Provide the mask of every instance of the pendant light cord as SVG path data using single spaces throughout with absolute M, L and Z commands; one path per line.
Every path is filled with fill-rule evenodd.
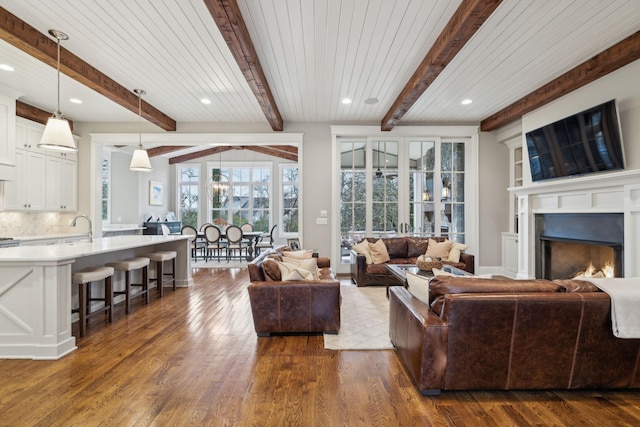
M 56 116 L 57 118 L 61 118 L 60 105 L 60 59 L 61 43 L 61 39 L 59 38 L 56 40 L 58 41 L 57 46 L 57 105 Z

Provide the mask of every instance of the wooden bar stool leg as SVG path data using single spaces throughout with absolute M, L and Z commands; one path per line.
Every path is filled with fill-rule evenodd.
M 172 279 L 173 291 L 177 290 L 176 289 L 176 279 L 175 281 L 176 273 L 176 258 L 173 258 L 172 261 Z
M 84 337 L 86 333 L 87 307 L 86 283 L 80 283 L 79 286 L 79 309 L 78 311 L 79 315 L 80 337 Z
M 156 281 L 158 289 L 158 294 L 161 298 L 163 296 L 163 292 L 164 272 L 164 261 L 161 260 L 156 262 L 156 275 L 157 279 Z
M 143 267 L 142 274 L 143 278 L 142 279 L 142 288 L 145 293 L 145 303 L 149 305 L 149 269 L 148 265 Z
M 108 320 L 111 324 L 112 323 L 113 317 L 113 302 L 112 281 L 112 277 L 110 276 L 106 278 L 105 279 L 105 304 L 109 306 L 108 313 Z
M 129 314 L 130 310 L 130 300 L 131 278 L 131 272 L 129 271 L 125 271 L 125 301 L 126 307 L 125 311 L 127 315 Z

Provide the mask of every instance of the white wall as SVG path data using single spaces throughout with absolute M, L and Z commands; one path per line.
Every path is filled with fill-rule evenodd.
M 506 145 L 499 142 L 495 133 L 482 132 L 479 136 L 479 198 L 479 252 L 474 254 L 477 258 L 477 266 L 482 267 L 492 267 L 501 266 L 502 262 L 501 255 L 501 232 L 508 230 L 509 216 L 509 195 L 506 190 L 509 185 L 509 151 Z

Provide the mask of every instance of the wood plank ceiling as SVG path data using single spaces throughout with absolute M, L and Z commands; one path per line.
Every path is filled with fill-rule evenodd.
M 137 100 L 131 89 L 138 87 L 147 91 L 143 116 L 163 129 L 176 129 L 176 122 L 252 123 L 266 125 L 265 130 L 286 130 L 287 122 L 381 123 L 384 130 L 400 124 L 477 123 L 489 131 L 512 121 L 528 111 L 618 67 L 638 59 L 640 1 L 561 0 L 553 1 L 527 0 L 439 0 L 435 1 L 393 0 L 321 0 L 307 1 L 191 0 L 164 3 L 151 0 L 72 1 L 0 0 L 0 56 L 0 63 L 12 64 L 18 73 L 0 71 L 0 92 L 17 93 L 25 106 L 52 112 L 55 98 L 54 43 L 47 34 L 49 28 L 61 29 L 71 36 L 63 45 L 62 70 L 74 78 L 62 77 L 62 112 L 74 121 L 137 121 Z M 157 148 L 151 154 L 175 157 L 182 155 L 177 147 Z M 82 107 L 68 102 L 71 96 L 84 100 Z M 475 102 L 465 107 L 459 102 L 468 97 Z M 347 105 L 339 102 L 348 96 L 353 102 Z M 199 101 L 207 97 L 209 105 Z

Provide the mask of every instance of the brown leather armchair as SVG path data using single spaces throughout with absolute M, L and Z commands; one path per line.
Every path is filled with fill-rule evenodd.
M 263 263 L 274 256 L 278 257 L 278 249 L 272 249 L 264 252 L 257 258 L 252 261 L 248 266 L 251 283 L 248 288 L 255 330 L 258 336 L 268 336 L 273 333 L 292 333 L 315 332 L 338 333 L 340 326 L 340 284 L 330 268 L 330 262 L 328 258 L 318 258 L 319 275 L 317 280 L 290 281 L 274 280 L 263 271 Z

